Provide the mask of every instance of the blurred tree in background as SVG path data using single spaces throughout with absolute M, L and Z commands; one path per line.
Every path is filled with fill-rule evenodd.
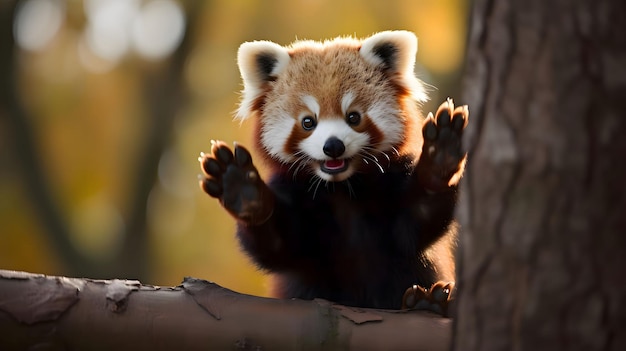
M 461 0 L 332 1 L 328 0 L 225 0 L 203 1 L 141 0 L 25 0 L 0 2 L 0 268 L 49 274 L 109 278 L 137 278 L 153 284 L 176 285 L 184 275 L 204 278 L 242 292 L 265 296 L 264 276 L 239 251 L 234 234 L 234 222 L 216 201 L 201 193 L 197 184 L 199 151 L 208 151 L 210 138 L 251 144 L 249 124 L 239 126 L 231 120 L 241 86 L 235 59 L 238 46 L 245 41 L 263 39 L 286 45 L 297 39 L 322 39 L 345 35 L 364 37 L 381 30 L 404 29 L 414 31 L 420 39 L 417 75 L 432 86 L 431 97 L 435 103 L 448 96 L 458 97 L 458 83 L 465 45 L 468 3 Z

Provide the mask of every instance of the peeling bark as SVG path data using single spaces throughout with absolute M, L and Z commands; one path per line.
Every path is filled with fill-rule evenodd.
M 426 312 L 388 311 L 345 307 L 322 300 L 307 301 L 270 299 L 239 294 L 204 280 L 188 278 L 178 287 L 163 287 L 144 285 L 137 281 L 80 279 L 50 276 L 0 270 L 0 350 L 22 350 L 35 348 L 73 350 L 125 350 L 148 349 L 152 350 L 263 349 L 315 350 L 336 349 L 366 350 L 370 349 L 449 350 L 451 331 L 451 320 Z
M 458 316 L 455 329 L 455 350 L 626 350 L 626 285 L 623 280 L 626 263 L 626 168 L 626 119 L 623 106 L 626 88 L 626 1 L 542 0 L 477 0 L 474 4 L 462 101 L 470 106 L 473 118 L 465 136 L 470 155 L 462 188 L 464 193 L 459 211 L 462 229 L 460 251 Z

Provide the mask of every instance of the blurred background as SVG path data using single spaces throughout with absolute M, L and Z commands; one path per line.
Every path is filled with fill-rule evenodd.
M 235 53 L 242 42 L 263 39 L 286 45 L 297 39 L 319 40 L 346 35 L 364 37 L 381 30 L 402 29 L 414 31 L 419 38 L 417 75 L 431 86 L 430 111 L 448 96 L 457 97 L 466 39 L 468 0 L 210 0 L 206 1 L 144 0 L 3 0 L 0 4 L 0 268 L 75 277 L 140 279 L 145 283 L 170 286 L 179 284 L 186 275 L 203 278 L 240 292 L 267 296 L 269 280 L 239 251 L 233 219 L 198 188 L 198 153 L 209 150 L 211 138 L 251 145 L 250 123 L 232 122 L 241 86 Z

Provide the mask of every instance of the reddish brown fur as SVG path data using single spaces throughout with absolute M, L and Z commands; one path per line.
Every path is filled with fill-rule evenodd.
M 401 141 L 393 146 L 402 157 L 409 155 L 414 159 L 419 158 L 422 143 L 420 129 L 423 119 L 416 102 L 412 99 L 410 90 L 401 84 L 400 77 L 389 76 L 375 67 L 363 61 L 359 53 L 360 45 L 352 42 L 342 42 L 337 45 L 313 49 L 308 46 L 292 48 L 289 52 L 292 61 L 279 78 L 266 83 L 265 92 L 255 100 L 252 109 L 253 115 L 257 116 L 259 125 L 256 129 L 260 146 L 260 137 L 264 124 L 269 123 L 263 116 L 270 115 L 275 112 L 267 109 L 268 105 L 286 106 L 291 116 L 298 116 L 306 107 L 301 100 L 301 96 L 292 92 L 304 92 L 317 98 L 320 105 L 320 119 L 333 118 L 344 118 L 340 104 L 340 98 L 346 91 L 353 91 L 356 96 L 353 105 L 367 108 L 372 101 L 376 101 L 375 96 L 382 94 L 395 96 L 400 110 L 399 118 L 404 126 Z M 298 144 L 310 134 L 295 124 L 285 145 L 285 152 L 292 155 L 298 151 Z M 366 132 L 371 136 L 371 145 L 376 145 L 382 141 L 383 133 L 365 114 L 364 122 L 354 129 L 359 132 Z M 276 169 L 280 168 L 280 164 L 267 155 L 270 164 Z

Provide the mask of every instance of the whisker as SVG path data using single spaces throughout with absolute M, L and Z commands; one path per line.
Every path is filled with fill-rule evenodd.
M 363 147 L 361 154 L 365 153 L 369 155 L 368 160 L 377 163 L 380 170 L 382 165 L 376 154 L 379 154 L 381 158 L 384 157 L 387 161 L 387 167 L 391 167 L 392 157 L 399 157 L 400 153 L 398 149 L 394 146 L 386 143 L 376 143 L 378 144 L 373 144 Z M 370 163 L 364 160 L 366 164 Z
M 384 143 L 379 143 L 375 144 L 369 145 L 365 148 L 372 151 L 375 151 L 382 154 L 386 154 L 386 151 L 380 149 L 391 149 L 390 151 L 396 156 L 400 156 L 400 152 L 399 151 L 395 146 Z
M 356 200 L 356 195 L 352 186 L 348 178 L 345 182 L 348 188 L 350 199 L 355 198 Z
M 377 162 L 374 162 L 375 165 L 378 166 L 378 167 L 381 172 L 381 173 L 385 173 L 385 171 L 381 165 Z
M 388 154 L 382 151 L 379 152 L 386 158 L 388 162 L 391 162 L 391 160 Z
M 293 178 L 295 179 L 299 171 L 303 168 L 308 164 L 309 157 L 303 152 L 299 152 L 295 154 L 297 155 L 300 154 L 300 156 L 292 163 L 288 169 L 288 173 L 289 172 L 293 170 Z
M 398 149 L 393 146 L 391 146 L 392 151 L 394 151 L 397 156 L 400 156 L 400 154 L 398 150 Z
M 318 179 L 319 178 L 313 177 L 309 180 L 310 185 L 308 189 L 307 188 L 307 192 L 310 192 L 313 188 Z
M 306 167 L 308 163 L 308 158 L 304 158 L 306 159 L 302 159 L 299 166 L 295 169 L 293 176 L 294 178 L 296 177 L 298 172 L 302 169 Z
M 316 184 L 315 189 L 313 193 L 313 199 L 315 199 L 316 194 L 318 190 L 319 186 L 321 183 L 323 179 L 321 178 L 317 178 L 317 182 L 314 184 Z
M 364 149 L 370 152 L 374 152 L 378 153 L 382 155 L 389 160 L 390 160 L 390 158 L 388 154 L 383 150 L 381 150 L 374 145 L 372 146 L 368 146 L 364 147 Z M 397 154 L 397 149 L 394 149 L 396 148 L 392 146 L 392 151 L 395 151 Z
M 381 166 L 376 157 L 369 153 L 365 151 L 363 151 L 358 154 L 360 155 L 364 158 L 369 159 L 372 163 L 376 165 L 381 172 L 381 173 L 385 173 L 385 171 L 383 167 Z
M 287 171 L 288 172 L 290 172 L 293 168 L 294 167 L 297 165 L 298 165 L 299 161 L 299 159 L 298 159 L 292 163 L 289 167 Z
M 364 152 L 368 154 L 366 155 L 369 155 L 374 162 L 378 162 L 378 158 L 374 156 L 371 152 L 365 151 Z

